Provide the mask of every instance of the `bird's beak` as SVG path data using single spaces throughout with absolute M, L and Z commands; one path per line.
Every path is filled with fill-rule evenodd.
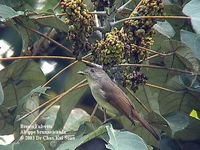
M 83 71 L 78 71 L 77 73 L 82 75 L 86 75 L 87 74 Z

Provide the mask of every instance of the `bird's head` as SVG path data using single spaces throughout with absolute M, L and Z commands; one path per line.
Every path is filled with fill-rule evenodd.
M 98 80 L 102 78 L 107 77 L 107 76 L 106 72 L 102 69 L 97 67 L 87 67 L 85 70 L 77 72 L 80 73 L 78 74 L 85 75 L 88 79 L 93 80 Z

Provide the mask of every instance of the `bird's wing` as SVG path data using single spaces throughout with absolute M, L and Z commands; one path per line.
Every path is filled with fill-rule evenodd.
M 107 81 L 102 88 L 104 91 L 105 89 L 104 95 L 105 99 L 113 106 L 118 109 L 121 113 L 125 114 L 129 119 L 131 119 L 132 122 L 134 118 L 133 117 L 131 113 L 133 109 L 134 110 L 135 110 L 134 106 L 130 101 L 129 99 L 121 89 L 115 84 L 111 81 L 110 81 L 109 85 L 107 82 L 109 81 Z
M 103 84 L 106 86 L 102 87 L 105 91 L 104 94 L 105 100 L 106 100 L 113 106 L 118 109 L 121 113 L 125 115 L 133 122 L 134 122 L 134 119 L 138 120 L 158 141 L 160 138 L 159 136 L 149 123 L 142 117 L 140 116 L 134 107 L 131 103 L 129 99 L 121 89 L 115 84 L 112 82 Z M 117 90 L 117 95 L 116 93 Z

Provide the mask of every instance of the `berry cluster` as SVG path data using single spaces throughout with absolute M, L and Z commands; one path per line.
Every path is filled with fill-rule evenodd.
M 136 20 L 131 20 L 125 21 L 124 25 L 124 29 L 125 31 L 128 35 L 132 42 L 133 43 L 141 47 L 150 48 L 154 41 L 153 41 L 152 37 L 155 32 L 153 28 L 152 28 L 156 21 L 155 19 L 134 19 Z M 162 0 L 144 0 L 140 6 L 138 7 L 137 12 L 132 12 L 132 15 L 131 13 L 130 17 L 143 16 L 151 16 L 162 15 L 164 6 L 163 5 Z M 144 56 L 140 58 L 145 58 L 147 54 L 146 52 L 139 48 L 135 48 L 135 49 L 138 53 L 138 55 Z
M 65 21 L 69 28 L 69 34 L 68 38 L 73 41 L 74 41 L 73 47 L 75 55 L 78 55 L 80 51 L 82 51 L 87 50 L 88 40 L 88 39 L 94 31 L 95 22 L 94 21 L 94 16 L 88 12 L 87 5 L 83 3 L 83 0 L 62 0 L 60 3 L 60 5 L 62 9 L 62 11 L 66 13 L 66 16 Z
M 125 44 L 127 39 L 127 35 L 123 32 L 119 31 L 118 29 L 114 28 L 112 31 L 106 34 L 105 39 L 97 42 L 95 49 L 93 53 L 97 59 L 95 60 L 96 62 L 104 65 L 114 66 L 115 64 L 119 64 L 127 61 L 125 59 L 126 49 Z
M 131 85 L 131 90 L 132 88 L 133 92 L 136 92 L 137 88 L 138 90 L 138 85 L 143 85 L 145 82 L 146 84 L 147 78 L 142 72 L 135 70 L 133 72 L 128 74 L 126 77 L 126 83 L 130 83 L 128 84 Z
M 140 68 L 138 67 L 134 68 L 129 66 L 125 67 L 116 66 L 117 64 L 124 63 L 139 63 L 147 57 L 147 51 L 139 47 L 150 48 L 154 41 L 153 41 L 152 37 L 155 32 L 152 27 L 157 21 L 153 19 L 138 19 L 136 20 L 129 20 L 124 23 L 124 30 L 113 29 L 111 32 L 107 33 L 103 40 L 97 42 L 95 49 L 93 52 L 95 58 L 94 60 L 96 63 L 103 64 L 105 69 L 111 78 L 114 78 L 125 87 L 128 86 L 135 92 L 138 88 L 138 86 L 146 82 L 147 78 L 144 74 L 140 72 Z M 140 6 L 138 7 L 137 12 L 133 12 L 130 17 L 138 16 L 157 15 L 161 15 L 163 12 L 163 5 L 161 0 L 144 0 Z

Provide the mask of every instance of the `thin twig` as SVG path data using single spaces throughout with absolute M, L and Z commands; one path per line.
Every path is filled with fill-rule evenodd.
M 137 17 L 132 17 L 126 18 L 113 22 L 110 23 L 111 26 L 115 26 L 120 23 L 122 23 L 129 20 L 142 19 L 191 19 L 191 17 L 183 16 L 135 16 Z
M 27 117 L 41 108 L 45 107 L 46 105 L 52 102 L 60 96 L 58 94 L 57 96 L 53 98 L 42 104 L 33 110 L 24 115 L 17 120 L 18 121 L 19 121 Z M 78 89 L 88 85 L 88 83 L 84 83 L 80 85 L 75 88 Z
M 165 56 L 169 54 L 161 53 L 160 53 L 151 49 L 140 46 L 134 44 L 130 44 L 133 46 L 137 48 L 139 48 L 145 51 L 151 52 L 152 53 L 157 54 L 161 56 Z
M 59 5 L 61 1 L 62 0 L 58 0 L 60 1 L 53 7 L 54 12 L 55 10 L 55 8 L 56 10 Z
M 143 60 L 140 60 L 139 63 L 152 59 L 159 56 L 163 57 L 170 56 L 175 53 L 173 52 L 169 52 L 171 53 L 167 53 L 162 55 L 158 54 L 153 54 L 155 55 L 150 56 Z
M 134 10 L 136 12 L 137 12 L 139 7 L 143 2 L 143 0 L 141 0 L 137 5 Z
M 64 68 L 57 73 L 50 79 L 41 87 L 43 87 L 47 86 L 47 85 L 61 74 L 66 70 L 78 62 L 78 60 L 75 61 Z
M 59 43 L 53 39 L 38 31 L 32 28 L 25 26 L 24 27 L 32 32 L 36 33 L 41 36 L 47 39 L 59 47 L 71 53 L 72 53 L 72 50 L 71 50 Z
M 37 20 L 41 19 L 50 18 L 57 16 L 60 17 L 68 15 L 65 13 L 59 13 L 61 14 L 57 14 L 47 15 L 40 16 L 34 17 L 36 16 L 30 16 L 31 19 Z
M 24 134 L 28 134 L 27 133 L 30 129 L 33 124 L 42 116 L 45 112 L 55 104 L 58 102 L 65 96 L 72 91 L 77 87 L 86 81 L 86 79 L 83 80 L 75 85 L 65 92 L 59 95 L 55 100 L 56 101 L 54 101 L 48 105 L 45 109 L 42 110 L 36 118 L 34 118 L 34 119 L 28 127 L 24 133 Z
M 23 119 L 27 117 L 41 108 L 45 107 L 46 105 L 52 102 L 57 98 L 58 98 L 59 95 L 57 95 L 57 96 L 45 102 L 33 110 L 24 115 L 18 119 L 17 120 L 17 121 L 21 121 Z
M 154 88 L 166 91 L 169 92 L 176 93 L 180 94 L 178 93 L 184 93 L 180 91 L 176 91 L 163 87 L 161 87 L 161 86 L 148 83 L 146 83 L 145 86 L 153 87 Z
M 106 16 L 107 15 L 106 11 L 96 11 L 92 12 L 88 12 L 91 14 L 95 14 L 97 15 Z
M 5 58 L 0 58 L 0 61 L 7 61 L 11 60 L 26 59 L 57 59 L 72 60 L 76 60 L 76 58 L 72 57 L 58 56 L 21 56 L 17 57 L 13 57 Z
M 129 1 L 125 3 L 125 4 L 121 6 L 117 9 L 117 13 L 119 13 L 125 9 L 127 5 L 128 5 L 134 0 L 129 0 Z
M 44 84 L 43 87 L 46 86 L 52 81 L 56 78 L 66 70 L 70 67 L 77 63 L 79 61 L 77 60 L 75 61 L 64 68 L 55 75 Z M 84 59 L 90 56 L 92 54 L 90 53 L 86 55 L 82 58 Z
M 140 67 L 144 67 L 148 68 L 159 69 L 168 70 L 176 73 L 179 72 L 179 73 L 192 74 L 193 76 L 194 72 L 189 71 L 176 68 L 170 68 L 156 65 L 152 65 L 142 64 L 119 64 L 119 66 L 127 66 Z M 199 76 L 200 74 L 196 74 Z

